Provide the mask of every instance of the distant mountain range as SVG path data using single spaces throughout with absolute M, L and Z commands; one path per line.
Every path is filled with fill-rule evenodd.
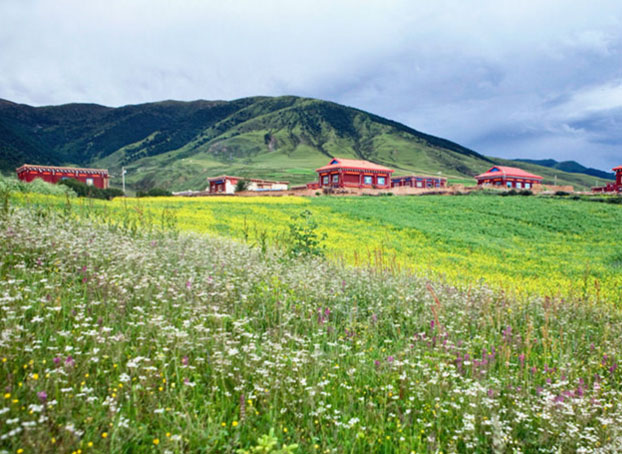
M 589 175 L 606 180 L 614 180 L 616 175 L 612 172 L 607 172 L 592 168 L 588 168 L 575 161 L 565 161 L 561 162 L 551 159 L 536 160 L 530 159 L 516 159 L 514 161 L 530 163 L 571 173 L 576 173 Z
M 249 177 L 271 178 L 301 183 L 316 179 L 314 169 L 323 165 L 333 156 L 370 160 L 396 169 L 396 174 L 420 173 L 444 176 L 455 182 L 471 183 L 474 175 L 485 171 L 493 165 L 518 165 L 513 161 L 488 157 L 448 140 L 423 133 L 398 123 L 367 112 L 326 101 L 290 96 L 278 97 L 253 97 L 230 101 L 167 101 L 113 108 L 92 104 L 70 104 L 58 106 L 34 107 L 0 100 L 0 172 L 9 173 L 22 164 L 76 165 L 109 168 L 113 185 L 120 185 L 121 168 L 126 167 L 128 184 L 135 189 L 149 189 L 156 186 L 176 190 L 205 188 L 207 177 L 225 173 Z M 559 183 L 585 188 L 593 184 L 593 177 L 583 173 L 574 173 L 525 161 L 521 167 L 544 176 L 544 181 L 552 183 L 555 175 Z

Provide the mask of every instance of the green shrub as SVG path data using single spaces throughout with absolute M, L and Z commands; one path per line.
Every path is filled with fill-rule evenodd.
M 72 178 L 67 178 L 59 182 L 58 186 L 64 186 L 70 188 L 78 197 L 82 197 L 102 199 L 110 200 L 115 197 L 124 195 L 121 190 L 113 188 L 101 189 L 94 186 L 91 186 Z
M 239 192 L 246 191 L 248 188 L 250 183 L 248 180 L 242 179 L 240 180 L 238 180 L 235 187 L 235 192 Z
M 292 217 L 292 221 L 289 225 L 289 247 L 288 251 L 291 256 L 324 256 L 324 248 L 320 243 L 326 239 L 326 234 L 319 235 L 317 231 L 318 225 L 313 218 L 312 214 L 309 210 L 305 210 L 300 213 Z
M 138 191 L 136 195 L 138 196 L 136 197 L 163 197 L 172 196 L 172 192 L 162 188 L 157 188 L 157 187 L 151 189 L 147 191 Z
M 0 176 L 0 192 L 9 192 L 36 193 L 50 195 L 66 195 L 70 197 L 75 197 L 76 193 L 70 188 L 49 183 L 46 182 L 39 178 L 30 183 L 24 182 L 15 178 Z

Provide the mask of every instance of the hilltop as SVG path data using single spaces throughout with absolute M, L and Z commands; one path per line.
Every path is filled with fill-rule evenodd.
M 396 169 L 396 175 L 418 172 L 448 177 L 450 181 L 472 183 L 471 177 L 486 170 L 494 164 L 518 165 L 516 162 L 488 157 L 448 140 L 426 134 L 391 120 L 360 110 L 326 101 L 292 96 L 277 97 L 253 97 L 229 101 L 167 101 L 114 108 L 93 104 L 69 104 L 57 106 L 35 107 L 0 100 L 0 170 L 7 174 L 23 163 L 64 164 L 109 168 L 113 185 L 120 185 L 120 168 L 126 166 L 128 184 L 138 190 L 159 186 L 175 190 L 204 188 L 206 177 L 224 173 L 287 180 L 295 184 L 315 179 L 315 168 L 325 164 L 331 156 L 370 160 Z M 545 183 L 552 182 L 555 174 L 559 183 L 584 188 L 593 183 L 593 178 L 582 174 L 570 173 L 533 164 L 518 164 L 545 177 Z

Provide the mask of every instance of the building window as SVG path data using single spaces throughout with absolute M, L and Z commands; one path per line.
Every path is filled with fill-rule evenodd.
M 339 175 L 335 174 L 332 179 L 333 183 L 338 183 L 339 179 Z
M 372 176 L 364 176 L 364 184 L 367 185 L 371 185 L 372 183 Z
M 324 176 L 323 179 L 323 184 L 327 185 L 329 182 L 329 176 Z
M 512 183 L 513 182 L 509 181 L 506 183 L 507 187 L 511 188 L 512 187 Z
M 385 185 L 386 181 L 386 178 L 384 177 L 378 177 L 377 180 L 377 184 L 379 185 L 383 185 L 381 186 Z
M 522 188 L 522 183 L 520 182 L 516 182 L 516 188 Z
M 416 187 L 421 188 L 423 187 L 423 185 L 422 181 L 417 181 L 416 183 Z
M 525 187 L 526 189 L 530 189 L 531 187 L 531 183 L 525 183 Z
M 94 182 L 93 178 L 86 178 L 86 185 L 91 186 L 93 186 Z

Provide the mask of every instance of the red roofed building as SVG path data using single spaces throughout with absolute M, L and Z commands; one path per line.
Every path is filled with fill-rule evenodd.
M 616 173 L 616 178 L 615 183 L 609 183 L 603 187 L 596 187 L 592 188 L 592 192 L 615 192 L 622 193 L 622 165 L 613 168 L 612 170 Z
M 329 187 L 334 188 L 372 188 L 387 189 L 391 188 L 391 175 L 394 170 L 368 161 L 338 158 L 333 158 L 328 165 L 316 169 L 319 180 L 317 186 L 319 188 Z
M 520 189 L 528 189 L 532 188 L 534 184 L 540 184 L 542 181 L 542 177 L 525 171 L 519 168 L 503 166 L 494 166 L 484 173 L 476 176 L 478 186 L 479 185 L 488 185 Z
M 89 185 L 102 189 L 108 188 L 109 182 L 108 169 L 79 168 L 38 165 L 31 165 L 25 164 L 15 170 L 19 179 L 26 182 L 32 182 L 35 178 L 40 178 L 45 181 L 51 183 L 56 183 L 62 180 L 70 178 L 75 179 Z

